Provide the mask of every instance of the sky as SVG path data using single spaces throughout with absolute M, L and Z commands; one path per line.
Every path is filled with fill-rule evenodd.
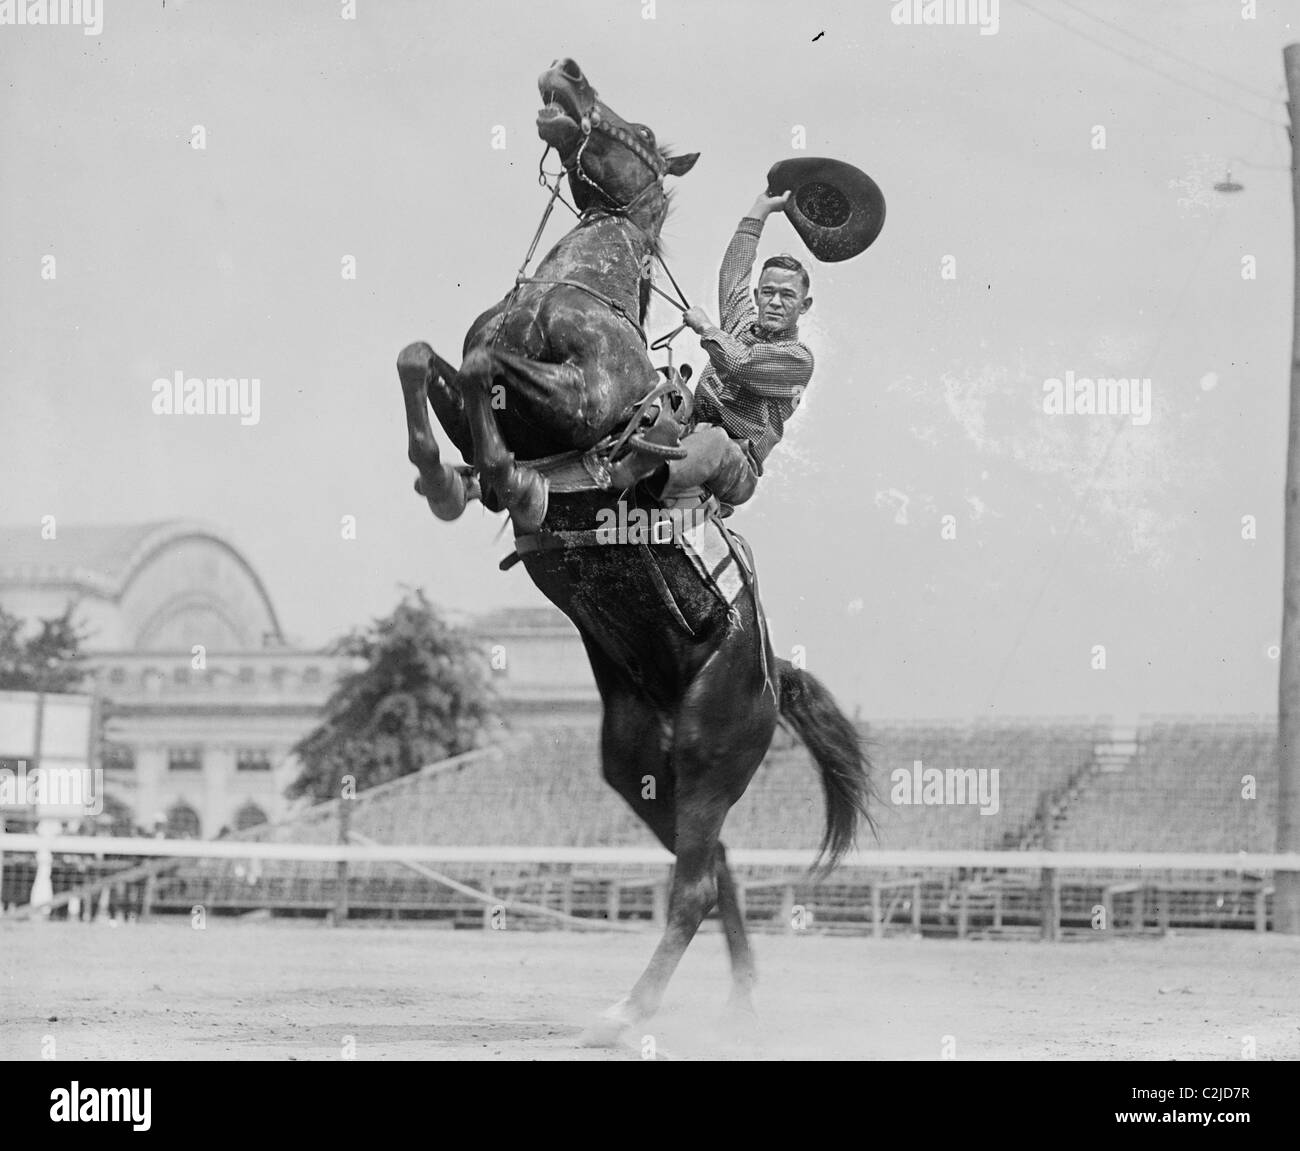
M 896 24 L 893 3 L 664 2 L 432 3 L 324 0 L 168 2 L 108 5 L 98 37 L 74 27 L 0 26 L 0 522 L 85 524 L 197 517 L 226 531 L 262 574 L 288 634 L 314 646 L 390 610 L 407 586 L 460 613 L 545 602 L 520 568 L 500 574 L 501 521 L 476 505 L 456 524 L 436 522 L 413 491 L 395 359 L 404 344 L 423 338 L 455 363 L 469 322 L 508 290 L 546 200 L 537 184 L 536 75 L 559 55 L 576 58 L 609 106 L 701 160 L 680 182 L 664 233 L 669 264 L 688 298 L 716 314 L 716 268 L 732 231 L 779 159 L 810 154 L 844 159 L 873 175 L 889 204 L 880 240 L 850 262 L 810 265 L 814 305 L 800 332 L 817 357 L 813 381 L 754 497 L 731 521 L 754 545 L 777 652 L 794 651 L 864 718 L 1267 713 L 1275 710 L 1281 601 L 1282 511 L 1292 307 L 1292 223 L 1282 46 L 1300 36 L 1268 1 L 1248 20 L 1239 1 L 1001 0 L 996 35 L 972 26 Z M 260 379 L 260 418 L 155 415 L 153 382 L 182 374 Z M 1044 411 L 1046 380 L 1150 379 L 1151 418 Z M 787 220 L 770 219 L 759 252 L 807 254 Z M 680 321 L 658 300 L 649 317 L 652 336 Z M 690 335 L 676 345 L 698 371 L 706 358 Z M 541 251 L 568 227 L 557 210 Z M 1242 192 L 1215 193 L 1229 166 Z

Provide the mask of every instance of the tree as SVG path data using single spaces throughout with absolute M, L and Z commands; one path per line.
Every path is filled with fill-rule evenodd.
M 344 775 L 355 778 L 357 791 L 419 770 L 423 765 L 484 746 L 498 708 L 482 661 L 469 634 L 446 623 L 421 591 L 408 592 L 390 616 L 374 621 L 367 631 L 354 631 L 331 646 L 332 654 L 350 657 L 363 666 L 343 677 L 326 703 L 326 719 L 292 749 L 304 768 L 287 790 L 288 797 L 310 796 L 320 801 L 338 797 Z
M 80 648 L 86 637 L 73 621 L 75 605 L 70 603 L 61 616 L 42 619 L 35 634 L 24 637 L 24 621 L 0 608 L 0 690 L 66 693 L 76 691 L 85 679 L 84 656 Z

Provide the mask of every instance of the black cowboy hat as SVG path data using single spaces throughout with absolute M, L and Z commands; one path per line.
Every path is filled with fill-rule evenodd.
M 823 262 L 837 262 L 851 258 L 866 249 L 880 233 L 885 217 L 885 201 L 880 189 L 868 175 L 850 164 L 832 159 L 810 157 L 785 160 L 773 165 L 768 174 L 768 195 L 778 195 L 790 189 L 793 193 L 785 206 L 786 214 L 814 257 Z

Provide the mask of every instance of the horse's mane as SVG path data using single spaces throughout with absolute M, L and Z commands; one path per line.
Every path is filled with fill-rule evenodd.
M 638 306 L 640 323 L 644 324 L 648 310 L 651 292 L 651 286 L 655 281 L 657 270 L 655 261 L 662 261 L 666 252 L 666 246 L 663 240 L 663 229 L 672 210 L 676 190 L 664 187 L 664 203 L 659 228 L 652 238 L 650 253 L 653 259 L 651 266 L 651 275 L 640 282 Z M 671 146 L 664 144 L 657 147 L 657 152 L 665 164 L 672 159 Z

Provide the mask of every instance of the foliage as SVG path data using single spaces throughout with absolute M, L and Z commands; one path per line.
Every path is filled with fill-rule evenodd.
M 0 690 L 23 691 L 72 692 L 79 689 L 85 676 L 84 659 L 81 646 L 86 637 L 73 621 L 75 605 L 70 603 L 61 616 L 40 620 L 38 631 L 24 637 L 24 622 L 0 607 Z
M 421 591 L 408 592 L 390 616 L 375 621 L 365 632 L 355 631 L 334 644 L 332 653 L 349 657 L 360 666 L 342 678 L 326 705 L 326 719 L 292 749 L 304 767 L 286 794 L 323 800 L 339 796 L 344 776 L 353 776 L 357 791 L 415 772 L 424 765 L 483 746 L 498 711 L 483 661 L 468 634 L 446 623 Z

